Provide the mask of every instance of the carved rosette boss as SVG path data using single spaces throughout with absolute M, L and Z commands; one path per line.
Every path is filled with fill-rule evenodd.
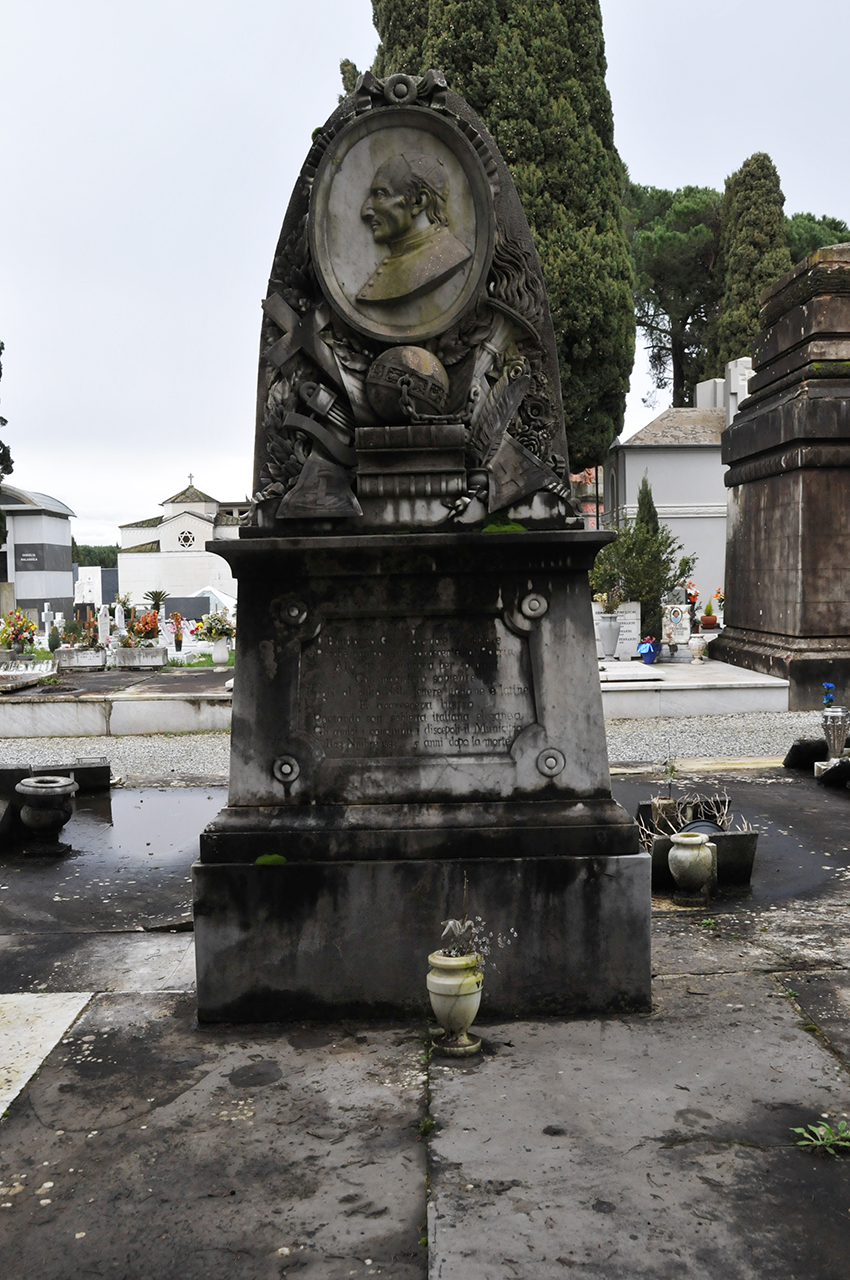
M 566 444 L 554 337 L 539 260 L 511 177 L 481 121 L 433 69 L 421 78 L 395 74 L 382 82 L 367 72 L 314 138 L 287 211 L 263 308 L 253 503 L 248 522 L 260 533 L 379 531 L 383 529 L 481 527 L 494 518 L 521 518 L 524 527 L 562 528 L 576 524 L 569 488 Z

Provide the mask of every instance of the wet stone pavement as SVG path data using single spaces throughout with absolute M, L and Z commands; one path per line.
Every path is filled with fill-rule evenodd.
M 682 790 L 727 788 L 735 811 L 762 830 L 751 896 L 718 898 L 709 912 L 680 910 L 661 896 L 654 901 L 652 1013 L 500 1024 L 480 1018 L 485 1050 L 479 1060 L 456 1065 L 427 1056 L 425 1007 L 421 1023 L 199 1027 L 195 1019 L 188 877 L 199 830 L 223 803 L 220 787 L 113 790 L 111 814 L 81 802 L 70 830 L 75 853 L 54 864 L 4 857 L 0 870 L 0 993 L 32 992 L 34 1002 L 81 991 L 84 1010 L 58 1040 L 0 1121 L 0 1253 L 4 1280 L 118 1276 L 126 1280 L 378 1275 L 436 1280 L 529 1280 L 574 1274 L 613 1280 L 810 1280 L 846 1280 L 850 1245 L 850 1159 L 820 1158 L 797 1148 L 791 1126 L 850 1117 L 850 796 L 776 769 L 680 779 Z M 659 787 L 649 774 L 616 779 L 615 791 L 630 810 Z

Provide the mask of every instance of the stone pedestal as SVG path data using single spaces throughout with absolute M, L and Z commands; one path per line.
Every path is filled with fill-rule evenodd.
M 234 691 L 229 804 L 201 836 L 201 857 L 194 869 L 199 1016 L 204 1020 L 266 1020 L 327 1014 L 409 1012 L 424 1009 L 427 956 L 438 945 L 442 920 L 462 912 L 464 871 L 468 876 L 470 914 L 482 916 L 495 934 L 515 927 L 520 939 L 487 971 L 487 1008 L 502 1015 L 650 1007 L 649 856 L 639 852 L 636 825 L 611 798 L 587 569 L 609 534 L 583 531 L 483 534 L 479 532 L 301 538 L 251 537 L 216 547 L 239 581 L 238 676 Z
M 750 394 L 723 439 L 723 460 L 730 466 L 725 481 L 730 490 L 726 568 L 728 589 L 724 632 L 713 644 L 712 657 L 790 680 L 790 709 L 819 708 L 824 680 L 835 684 L 836 701 L 850 698 L 850 326 L 850 244 L 821 249 L 784 276 L 763 294 L 762 329 L 755 343 Z

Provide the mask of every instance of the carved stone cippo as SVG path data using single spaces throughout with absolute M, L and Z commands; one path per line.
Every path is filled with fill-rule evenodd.
M 475 903 L 494 926 L 530 919 L 529 942 L 487 981 L 490 1009 L 507 1014 L 649 1007 L 649 857 L 639 851 L 636 825 L 611 798 L 587 569 L 610 533 L 584 530 L 571 502 L 555 340 L 539 263 L 513 182 L 482 123 L 435 71 L 423 77 L 362 78 L 315 138 L 285 218 L 263 309 L 253 505 L 239 541 L 212 544 L 239 580 L 238 678 L 234 688 L 229 804 L 203 834 L 194 876 L 199 1015 L 206 1020 L 270 1019 L 316 1013 L 415 1011 L 421 998 L 421 967 L 459 876 L 466 874 Z M 279 854 L 279 866 L 256 859 Z

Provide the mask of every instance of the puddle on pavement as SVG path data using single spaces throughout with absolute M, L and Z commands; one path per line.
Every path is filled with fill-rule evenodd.
M 226 803 L 225 787 L 120 789 L 77 796 L 74 814 L 62 833 L 62 840 L 72 846 L 71 852 L 57 858 L 31 858 L 13 850 L 0 854 L 0 932 L 12 932 L 19 927 L 29 932 L 132 930 L 170 919 L 187 918 L 191 913 L 190 865 L 197 859 L 199 834 Z

